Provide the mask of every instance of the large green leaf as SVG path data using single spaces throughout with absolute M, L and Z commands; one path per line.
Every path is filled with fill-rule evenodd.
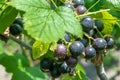
M 10 26 L 16 17 L 18 12 L 15 8 L 11 6 L 7 6 L 5 10 L 0 14 L 0 33 L 4 33 L 4 32 L 8 26 Z
M 27 30 L 29 35 L 30 35 L 34 38 L 38 40 L 40 40 L 46 42 L 52 42 L 64 37 L 65 32 L 69 32 L 75 35 L 82 37 L 82 30 L 79 22 L 75 17 L 74 12 L 70 9 L 69 9 L 66 7 L 58 7 L 54 10 L 51 9 L 49 4 L 48 4 L 46 0 L 12 0 L 13 4 L 16 8 L 27 12 L 25 13 L 24 17 L 25 25 L 25 30 Z

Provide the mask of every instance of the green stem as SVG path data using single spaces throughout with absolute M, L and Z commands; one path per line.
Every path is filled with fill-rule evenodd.
M 93 40 L 94 42 L 94 38 L 90 36 L 86 33 L 84 31 L 84 35 L 89 39 Z
M 82 18 L 80 17 L 85 16 L 95 14 L 103 12 L 110 11 L 110 9 L 106 9 L 102 10 L 93 12 L 89 12 L 89 13 L 77 16 L 78 18 Z
M 99 0 L 91 6 L 86 12 L 87 12 L 95 6 L 101 1 Z
M 52 4 L 57 8 L 57 6 L 53 0 L 51 0 Z
M 96 28 L 97 31 L 102 38 L 103 38 L 103 36 L 100 31 Z

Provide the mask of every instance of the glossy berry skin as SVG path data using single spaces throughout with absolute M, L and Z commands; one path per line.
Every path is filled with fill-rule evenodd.
M 60 65 L 59 70 L 61 73 L 68 73 L 72 70 L 71 69 L 67 64 L 68 63 L 64 62 Z
M 65 57 L 67 54 L 67 49 L 65 45 L 63 44 L 57 44 L 57 46 L 55 50 L 55 55 L 59 58 L 65 58 Z
M 79 6 L 80 5 L 84 5 L 84 0 L 72 0 L 73 3 L 75 7 Z
M 23 27 L 23 23 L 24 24 L 22 19 L 20 18 L 16 18 L 14 22 L 12 23 L 17 24 L 18 24 L 22 27 Z
M 59 70 L 58 66 L 55 65 L 53 68 L 54 69 L 51 69 L 50 73 L 53 78 L 58 78 L 61 74 Z
M 66 33 L 64 37 L 64 39 L 68 42 L 70 42 L 71 38 L 70 39 L 70 34 Z
M 80 41 L 85 47 L 87 46 L 89 41 L 87 37 L 85 36 L 84 35 L 82 39 L 76 39 L 76 41 Z
M 96 56 L 96 50 L 91 46 L 87 46 L 85 49 L 85 57 L 86 59 L 90 59 Z
M 82 55 L 82 53 L 84 50 L 84 46 L 80 41 L 76 41 L 72 43 L 69 48 L 70 52 L 72 55 L 73 56 L 79 56 L 81 53 Z
M 22 31 L 22 27 L 20 25 L 16 24 L 12 24 L 9 29 L 11 34 L 15 36 L 20 35 L 20 34 Z
M 65 6 L 73 10 L 74 10 L 74 6 L 72 4 L 68 3 L 66 3 Z
M 78 15 L 83 14 L 87 11 L 86 7 L 81 5 L 79 5 L 76 9 L 76 11 Z
M 75 67 L 76 66 L 78 61 L 77 57 L 69 56 L 66 60 L 67 65 L 71 67 Z
M 95 25 L 99 31 L 102 31 L 104 28 L 103 22 L 99 20 L 95 20 Z
M 91 17 L 87 16 L 82 18 L 80 23 L 81 23 L 83 30 L 83 31 L 87 32 L 94 28 L 94 21 Z
M 107 49 L 110 49 L 114 47 L 114 42 L 113 38 L 107 37 L 109 38 L 105 38 L 105 39 L 107 43 Z
M 107 46 L 107 41 L 106 43 L 105 39 L 101 38 L 96 38 L 94 42 L 93 43 L 93 47 L 98 51 L 104 50 Z
M 91 29 L 88 33 L 89 36 L 90 34 L 91 38 L 93 36 L 97 33 L 95 29 Z
M 53 60 L 49 59 L 50 58 L 45 58 L 41 60 L 40 63 L 40 69 L 45 72 L 47 72 L 51 70 L 53 66 Z

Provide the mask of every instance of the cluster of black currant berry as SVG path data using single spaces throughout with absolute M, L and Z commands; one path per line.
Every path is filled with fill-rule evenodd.
M 102 30 L 104 29 L 104 25 L 102 21 L 100 20 L 95 20 L 91 17 L 89 16 L 85 16 L 80 19 L 80 23 L 83 29 L 83 32 L 84 34 L 82 39 L 69 33 L 66 33 L 63 39 L 58 40 L 57 45 L 54 52 L 55 54 L 55 59 L 53 60 L 49 58 L 45 58 L 40 61 L 40 67 L 42 71 L 46 72 L 50 72 L 51 76 L 55 78 L 59 77 L 61 74 L 65 73 L 69 73 L 71 76 L 71 73 L 75 72 L 75 67 L 77 64 L 78 60 L 80 56 L 84 56 L 84 58 L 90 60 L 96 57 L 96 55 L 100 54 L 100 52 L 104 52 L 105 50 L 113 48 L 114 44 L 114 41 L 111 36 L 105 35 L 102 34 Z M 71 9 L 76 12 L 77 16 L 78 15 L 84 14 L 87 10 L 85 6 L 84 5 L 84 0 L 72 0 L 72 2 L 68 3 L 69 2 L 65 3 L 65 6 Z
M 9 30 L 12 35 L 16 36 L 20 35 L 21 31 L 22 33 L 23 25 L 23 20 L 20 18 L 16 18 L 12 25 L 10 25 Z

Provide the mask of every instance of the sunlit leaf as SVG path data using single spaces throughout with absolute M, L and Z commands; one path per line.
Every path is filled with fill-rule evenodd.
M 79 22 L 75 17 L 74 12 L 70 9 L 69 9 L 66 7 L 58 7 L 54 10 L 52 10 L 49 4 L 46 0 L 32 0 L 34 1 L 28 0 L 12 0 L 13 4 L 16 8 L 27 12 L 25 13 L 24 17 L 25 27 L 25 30 L 27 30 L 29 35 L 30 35 L 34 38 L 38 40 L 41 40 L 43 42 L 51 42 L 56 41 L 60 38 L 63 38 L 65 33 L 65 32 L 69 32 L 75 35 L 82 37 L 82 30 Z

